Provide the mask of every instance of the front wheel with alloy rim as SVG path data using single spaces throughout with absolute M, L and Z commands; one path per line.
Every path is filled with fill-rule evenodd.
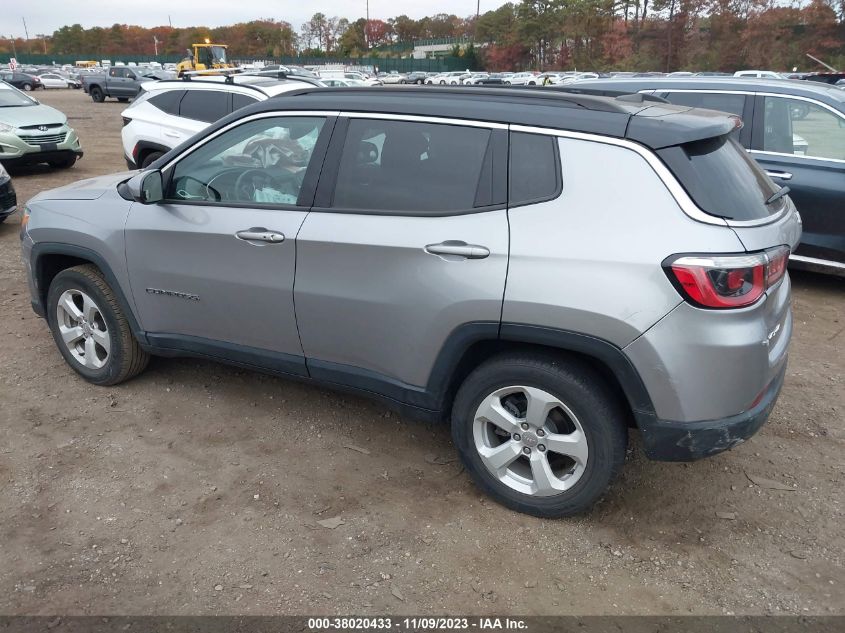
M 605 491 L 623 464 L 627 440 L 626 416 L 618 400 L 601 377 L 590 365 L 579 360 L 541 354 L 521 355 L 502 355 L 487 361 L 470 374 L 458 391 L 452 411 L 452 434 L 464 464 L 478 486 L 503 505 L 518 511 L 541 517 L 571 516 L 589 509 Z
M 130 325 L 114 293 L 97 268 L 91 265 L 81 265 L 59 272 L 50 285 L 47 300 L 47 316 L 54 340 L 66 362 L 78 373 L 88 381 L 99 385 L 115 385 L 140 373 L 148 364 L 149 356 L 141 348 L 131 331 Z

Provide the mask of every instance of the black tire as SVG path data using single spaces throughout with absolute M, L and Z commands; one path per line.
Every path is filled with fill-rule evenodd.
M 421 79 L 419 79 L 414 82 L 418 85 L 423 85 L 424 81 Z
M 90 88 L 89 93 L 93 101 L 97 103 L 101 103 L 105 101 L 105 96 L 102 90 L 99 87 L 95 86 Z
M 61 169 L 65 169 L 73 167 L 76 163 L 77 157 L 74 155 L 62 159 L 54 160 L 49 161 L 48 163 L 51 167 Z
M 117 100 L 122 103 L 128 102 L 130 98 L 126 97 L 119 97 Z
M 606 490 L 623 465 L 627 443 L 627 416 L 620 402 L 598 373 L 588 364 L 577 359 L 541 353 L 520 353 L 497 356 L 482 364 L 469 375 L 458 390 L 452 409 L 452 436 L 464 465 L 478 487 L 504 506 L 536 517 L 553 518 L 571 516 L 588 510 Z M 517 385 L 542 389 L 561 401 L 574 413 L 583 429 L 589 451 L 583 473 L 569 490 L 549 496 L 535 496 L 515 490 L 498 479 L 487 469 L 476 447 L 473 432 L 474 417 L 482 401 L 495 390 Z
M 28 83 L 24 83 L 22 87 L 24 91 L 26 91 L 28 92 L 33 90 L 33 84 L 26 82 Z
M 149 355 L 142 349 L 132 333 L 129 323 L 121 308 L 116 296 L 98 269 L 92 265 L 80 265 L 60 272 L 53 280 L 48 291 L 47 304 L 47 315 L 52 335 L 60 352 L 67 362 L 75 371 L 89 382 L 99 385 L 115 385 L 134 377 L 145 369 L 149 361 Z M 62 294 L 68 290 L 78 290 L 90 296 L 96 304 L 109 333 L 110 351 L 103 367 L 96 369 L 87 367 L 74 358 L 62 339 L 58 324 L 57 305 Z
M 163 155 L 163 152 L 153 151 L 146 155 L 143 159 L 141 163 L 141 168 L 144 169 L 146 168 Z

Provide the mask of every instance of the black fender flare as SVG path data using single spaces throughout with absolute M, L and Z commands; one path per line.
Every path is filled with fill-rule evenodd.
M 45 287 L 45 266 L 46 256 L 53 255 L 64 255 L 87 261 L 96 266 L 102 273 L 114 293 L 135 337 L 142 343 L 146 343 L 146 336 L 141 328 L 117 278 L 104 258 L 96 252 L 90 249 L 71 244 L 48 242 L 38 242 L 32 248 L 30 259 L 31 268 L 37 291 L 37 296 L 32 298 L 33 308 L 39 316 L 46 318 L 46 298 L 49 287 Z
M 133 154 L 132 158 L 139 169 L 140 167 L 139 155 L 147 151 L 153 151 L 165 154 L 173 149 L 171 148 L 154 142 L 143 140 L 138 141 L 133 149 Z
M 449 408 L 448 399 L 453 377 L 466 353 L 477 343 L 502 341 L 511 343 L 541 346 L 566 352 L 573 352 L 593 359 L 604 365 L 613 375 L 619 384 L 637 423 L 657 419 L 652 400 L 638 371 L 622 349 L 606 340 L 586 334 L 555 328 L 504 322 L 474 322 L 465 324 L 455 329 L 445 342 L 434 364 L 425 390 L 431 401 L 427 403 L 430 408 L 444 410 Z

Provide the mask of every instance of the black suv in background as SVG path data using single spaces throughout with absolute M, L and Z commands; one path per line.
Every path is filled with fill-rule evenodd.
M 794 265 L 845 276 L 845 91 L 819 82 L 794 80 L 681 78 L 637 78 L 579 81 L 561 89 L 637 92 L 648 92 L 676 104 L 727 112 L 743 118 L 744 126 L 735 132 L 737 138 L 776 183 L 789 186 L 790 194 L 803 219 L 803 234 L 800 246 L 790 259 Z

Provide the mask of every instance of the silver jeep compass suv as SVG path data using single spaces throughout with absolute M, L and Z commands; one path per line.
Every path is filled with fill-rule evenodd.
M 588 508 L 605 490 L 624 462 L 628 428 L 638 428 L 649 458 L 688 461 L 731 448 L 753 434 L 767 420 L 783 382 L 792 323 L 787 258 L 800 239 L 800 220 L 792 203 L 732 138 L 740 119 L 715 112 L 670 105 L 648 96 L 605 97 L 505 89 L 308 89 L 238 110 L 166 154 L 148 169 L 87 180 L 37 195 L 26 206 L 22 239 L 34 310 L 46 318 L 61 354 L 75 371 L 95 385 L 114 385 L 142 372 L 151 354 L 210 358 L 379 397 L 408 416 L 450 420 L 456 447 L 478 485 L 501 503 L 520 511 L 547 517 L 570 515 Z

